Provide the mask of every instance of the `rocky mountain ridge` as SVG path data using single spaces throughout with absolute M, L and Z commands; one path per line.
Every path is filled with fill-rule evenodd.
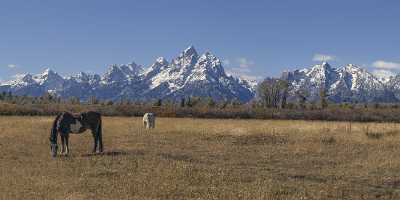
M 222 64 L 221 60 L 210 52 L 199 55 L 193 46 L 190 46 L 169 62 L 163 57 L 158 58 L 150 67 L 145 68 L 133 62 L 129 64 L 118 65 L 114 64 L 109 66 L 107 71 L 103 75 L 93 74 L 89 74 L 82 72 L 69 77 L 62 77 L 57 73 L 50 69 L 46 69 L 43 73 L 35 75 L 28 74 L 21 76 L 14 80 L 0 84 L 0 91 L 10 91 L 17 95 L 41 96 L 47 92 L 65 98 L 73 96 L 85 100 L 92 96 L 95 96 L 100 99 L 114 100 L 125 99 L 145 101 L 155 99 L 164 99 L 179 100 L 188 96 L 208 97 L 218 100 L 235 100 L 246 102 L 252 99 L 255 94 L 254 83 L 249 81 L 231 76 L 226 74 Z

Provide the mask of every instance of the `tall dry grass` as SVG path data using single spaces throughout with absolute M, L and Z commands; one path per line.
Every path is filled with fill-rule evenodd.
M 48 136 L 52 119 L 48 117 L 0 117 L 0 199 L 7 199 L 400 199 L 399 125 L 388 123 L 361 123 L 309 121 L 227 120 L 158 118 L 155 130 L 147 131 L 142 128 L 140 118 L 104 117 L 104 141 L 106 153 L 99 155 L 90 154 L 93 139 L 89 133 L 71 136 L 71 156 L 52 159 L 49 154 Z M 383 135 L 378 139 L 369 137 L 367 133 L 378 133 Z

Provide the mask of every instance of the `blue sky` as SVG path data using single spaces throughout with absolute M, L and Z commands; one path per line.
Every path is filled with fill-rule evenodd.
M 232 72 L 254 77 L 277 76 L 282 70 L 298 68 L 315 64 L 322 58 L 328 60 L 335 66 L 353 63 L 367 67 L 372 71 L 384 75 L 396 73 L 400 70 L 400 0 L 339 0 L 331 1 L 325 0 L 233 1 L 211 0 L 192 1 L 188 0 L 148 0 L 144 1 L 124 0 L 70 0 L 66 1 L 42 0 L 0 0 L 0 79 L 5 80 L 18 73 L 38 73 L 48 66 L 64 75 L 72 74 L 81 71 L 104 73 L 108 64 L 135 62 L 148 67 L 159 55 L 170 59 L 191 44 L 200 52 L 211 51 L 224 61 L 226 70 Z

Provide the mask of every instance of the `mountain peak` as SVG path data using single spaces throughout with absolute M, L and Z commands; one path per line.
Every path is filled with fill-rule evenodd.
M 86 73 L 81 71 L 81 73 L 80 71 L 77 75 L 73 76 L 74 78 L 83 80 L 88 78 L 90 76 Z
M 58 74 L 52 70 L 53 69 L 47 68 L 46 68 L 41 75 Z
M 331 65 L 327 62 L 323 62 L 320 64 L 318 64 L 313 67 L 314 68 L 320 68 L 326 70 L 330 70 L 332 68 Z
M 34 80 L 35 79 L 40 82 L 48 79 L 54 79 L 58 80 L 63 79 L 59 74 L 58 76 L 58 73 L 49 68 L 47 68 L 40 74 L 38 74 L 34 76 Z
M 133 60 L 132 62 L 128 64 L 128 66 L 137 67 L 138 66 Z
M 136 64 L 136 63 L 132 61 L 131 63 L 127 64 L 123 64 L 119 65 L 117 64 L 113 64 L 108 67 L 108 69 L 107 73 L 115 73 L 121 71 L 122 73 L 129 74 L 136 74 L 140 72 L 141 72 L 142 68 L 141 66 Z
M 197 57 L 198 54 L 194 46 L 192 45 L 191 45 L 183 51 L 183 55 L 184 57 L 191 56 L 193 55 Z
M 30 82 L 32 79 L 33 81 L 32 76 L 31 74 L 26 74 L 21 76 L 22 78 L 20 79 L 26 82 Z
M 215 57 L 215 56 L 212 52 L 208 51 L 207 51 L 202 55 L 205 56 L 209 57 L 210 56 Z
M 353 64 L 349 64 L 345 67 L 352 68 L 354 68 L 363 69 L 357 65 Z
M 78 76 L 88 76 L 88 74 L 82 71 L 78 73 Z
M 323 64 L 318 64 L 313 66 L 310 70 L 307 69 L 303 70 L 305 73 L 313 79 L 317 80 L 318 84 L 322 84 L 322 82 L 326 82 L 325 81 L 332 72 L 333 71 L 334 71 L 330 65 L 326 62 L 321 63 Z
M 106 74 L 109 74 L 114 73 L 122 70 L 120 68 L 117 64 L 110 64 L 112 65 L 108 65 Z
M 107 71 L 102 78 L 103 82 L 103 83 L 107 84 L 121 82 L 129 81 L 138 79 L 138 78 L 141 74 L 143 71 L 142 66 L 138 65 L 134 62 L 130 62 L 132 63 L 118 65 L 116 64 L 110 65 Z
M 343 68 L 347 71 L 352 72 L 360 71 L 364 72 L 365 71 L 366 73 L 366 70 L 357 65 L 353 64 L 349 64 L 347 65 Z
M 164 57 L 160 57 L 156 59 L 156 63 L 163 64 L 161 65 L 168 64 L 168 62 Z
M 198 59 L 198 54 L 194 47 L 192 46 L 190 46 L 182 52 L 180 54 L 177 58 L 172 59 L 171 64 L 172 62 L 173 67 L 178 69 L 181 68 L 189 68 L 193 67 L 196 63 Z
M 141 65 L 137 65 L 136 63 L 132 61 L 131 63 L 127 65 L 130 71 L 135 75 L 136 75 L 140 74 L 143 70 Z
M 202 59 L 207 58 L 214 58 L 215 57 L 211 52 L 207 51 L 205 53 L 200 56 L 200 58 L 204 58 Z
M 202 64 L 204 62 L 210 62 L 212 67 L 217 67 L 222 68 L 222 65 L 220 60 L 215 55 L 208 51 L 206 52 L 200 56 L 199 60 L 199 64 Z

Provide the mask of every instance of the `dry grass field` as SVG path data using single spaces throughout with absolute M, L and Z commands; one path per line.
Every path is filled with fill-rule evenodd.
M 158 118 L 155 130 L 147 131 L 141 128 L 141 118 L 104 117 L 103 121 L 105 154 L 90 154 L 92 146 L 92 134 L 72 135 L 70 139 L 71 153 L 70 157 L 58 157 L 54 159 L 50 157 L 48 137 L 53 117 L 0 117 L 0 199 L 7 199 L 400 199 L 400 125 L 395 124 L 293 121 L 185 119 Z

